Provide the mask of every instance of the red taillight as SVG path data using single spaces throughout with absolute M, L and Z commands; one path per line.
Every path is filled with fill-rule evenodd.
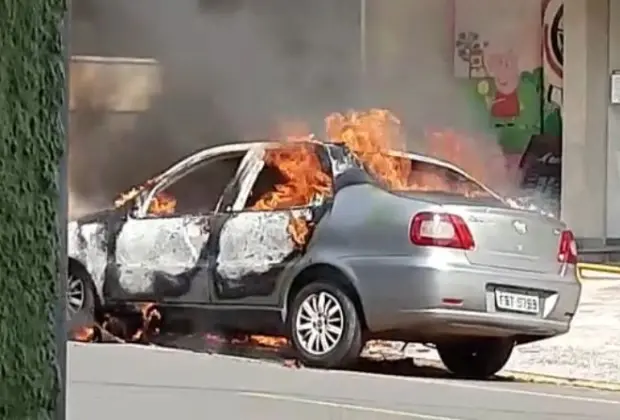
M 566 230 L 561 233 L 559 249 L 558 254 L 558 261 L 563 263 L 576 264 L 578 259 L 577 248 L 575 239 L 573 234 L 571 230 Z
M 412 221 L 410 229 L 410 239 L 413 244 L 421 246 L 432 246 L 454 248 L 466 250 L 473 249 L 475 244 L 471 233 L 466 223 L 460 216 L 446 213 L 421 212 L 415 215 Z

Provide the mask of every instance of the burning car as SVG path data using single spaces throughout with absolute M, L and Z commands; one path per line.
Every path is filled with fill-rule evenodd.
M 197 152 L 118 199 L 115 208 L 84 217 L 70 224 L 68 241 L 70 281 L 82 286 L 82 300 L 69 302 L 75 312 L 127 304 L 156 303 L 165 321 L 200 331 L 211 329 L 287 337 L 304 364 L 321 367 L 344 366 L 358 358 L 366 341 L 373 339 L 434 343 L 447 368 L 456 374 L 487 378 L 505 366 L 514 346 L 568 332 L 582 290 L 576 276 L 575 238 L 562 222 L 538 212 L 513 208 L 497 194 L 456 166 L 438 159 L 389 149 L 385 114 L 371 113 L 362 115 L 334 116 L 327 122 L 330 141 L 322 142 L 310 137 L 223 145 Z

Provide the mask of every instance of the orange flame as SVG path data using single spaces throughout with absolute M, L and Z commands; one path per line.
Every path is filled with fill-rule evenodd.
M 157 323 L 161 321 L 162 317 L 155 303 L 145 303 L 139 305 L 139 309 L 142 317 L 142 325 L 132 336 L 132 341 L 139 341 L 147 338 L 146 336 L 150 333 L 159 333 L 159 329 Z
M 71 338 L 76 341 L 81 342 L 91 342 L 95 341 L 96 335 L 96 331 L 95 327 L 87 326 L 76 328 L 76 329 L 72 331 Z
M 387 154 L 389 150 L 402 150 L 404 145 L 400 131 L 400 121 L 387 110 L 372 109 L 366 112 L 351 112 L 346 115 L 336 113 L 327 117 L 326 122 L 327 135 L 332 141 L 346 145 L 365 165 L 372 174 L 381 180 L 392 190 L 409 190 L 409 177 L 411 173 L 411 164 L 406 160 L 393 157 Z
M 264 160 L 266 165 L 277 169 L 283 180 L 274 186 L 273 190 L 266 193 L 251 207 L 256 210 L 274 210 L 305 206 L 318 197 L 325 197 L 331 195 L 331 177 L 323 171 L 321 164 L 311 144 L 297 142 L 300 138 L 288 139 L 292 141 L 277 148 L 267 150 Z M 307 240 L 310 229 L 307 221 L 301 218 L 292 217 L 288 227 L 288 231 L 293 241 L 297 247 L 303 247 Z
M 282 348 L 288 346 L 289 342 L 287 338 L 283 337 L 272 336 L 254 335 L 249 336 L 249 341 L 253 344 L 264 347 L 277 348 Z
M 275 185 L 273 191 L 268 192 L 261 197 L 252 208 L 256 210 L 266 210 L 287 209 L 293 207 L 307 206 L 316 196 L 328 196 L 331 192 L 331 178 L 322 170 L 320 162 L 311 145 L 293 142 L 277 148 L 267 150 L 264 160 L 266 165 L 276 168 L 283 178 L 282 182 Z
M 337 113 L 331 115 L 326 119 L 327 133 L 332 141 L 345 144 L 365 165 L 372 174 L 379 179 L 390 189 L 396 191 L 432 191 L 457 193 L 468 196 L 483 194 L 478 187 L 472 190 L 474 186 L 470 183 L 456 184 L 450 183 L 441 173 L 427 166 L 414 165 L 407 159 L 388 155 L 389 150 L 405 150 L 404 137 L 400 128 L 401 123 L 389 110 L 373 109 L 365 112 L 350 112 L 345 115 Z M 456 164 L 464 161 L 470 163 L 469 167 L 477 169 L 476 173 L 484 174 L 484 165 L 477 164 L 480 155 L 475 153 L 475 149 L 464 147 L 460 137 L 452 132 L 433 132 L 428 140 L 430 144 L 430 154 Z
M 308 222 L 304 218 L 293 217 L 289 223 L 287 230 L 293 241 L 298 248 L 303 247 L 306 243 L 310 234 L 310 230 Z
M 152 201 L 149 206 L 148 214 L 158 216 L 173 215 L 175 211 L 177 203 L 176 199 L 172 195 L 163 192 L 159 192 L 159 193 L 155 195 Z

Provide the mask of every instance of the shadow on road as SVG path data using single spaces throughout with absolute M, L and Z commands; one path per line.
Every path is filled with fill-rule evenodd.
M 226 341 L 215 336 L 207 337 L 203 335 L 183 336 L 162 335 L 155 340 L 154 344 L 164 347 L 207 354 L 216 354 L 253 359 L 281 364 L 288 367 L 297 368 L 303 367 L 297 360 L 293 351 L 289 346 L 270 347 L 255 343 Z M 377 375 L 432 378 L 443 379 L 467 379 L 454 376 L 438 364 L 427 363 L 423 364 L 416 363 L 414 359 L 396 354 L 394 351 L 383 353 L 378 349 L 363 355 L 355 365 L 344 370 Z M 494 377 L 487 381 L 512 382 L 517 381 L 513 378 Z
M 160 332 L 157 324 L 153 325 L 151 314 L 157 315 L 154 320 L 159 322 L 162 318 L 157 310 L 147 305 L 132 312 L 133 318 L 124 314 L 123 318 L 108 314 L 96 319 L 75 317 L 70 328 L 69 339 L 90 342 L 102 342 L 122 344 L 143 344 L 207 354 L 216 354 L 246 358 L 281 364 L 293 368 L 303 367 L 286 339 L 279 337 L 257 336 L 226 336 L 219 334 L 186 334 Z M 468 379 L 454 376 L 443 368 L 441 364 L 428 361 L 419 361 L 405 356 L 403 348 L 398 349 L 385 342 L 376 341 L 368 344 L 357 363 L 345 370 L 377 375 L 450 379 Z M 503 377 L 493 377 L 489 381 L 515 381 L 515 379 Z

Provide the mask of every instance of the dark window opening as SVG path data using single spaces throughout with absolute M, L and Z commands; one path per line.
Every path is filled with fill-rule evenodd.
M 444 193 L 469 196 L 489 196 L 489 194 L 482 186 L 459 173 L 449 168 L 425 162 L 415 161 L 411 161 L 412 169 L 409 178 L 409 184 L 413 186 L 415 190 Z
M 250 209 L 254 207 L 260 199 L 269 193 L 275 191 L 276 186 L 285 183 L 286 181 L 281 172 L 274 166 L 265 165 L 259 174 L 249 196 L 245 206 L 246 209 Z
M 149 215 L 175 215 L 208 214 L 214 212 L 219 201 L 226 187 L 234 177 L 243 157 L 242 154 L 198 165 L 188 173 L 165 188 L 158 193 L 149 207 Z M 173 207 L 162 210 L 162 207 L 167 205 Z

